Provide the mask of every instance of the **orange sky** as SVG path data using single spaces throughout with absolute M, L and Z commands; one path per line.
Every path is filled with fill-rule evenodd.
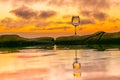
M 93 33 L 99 31 L 113 32 L 120 31 L 120 7 L 120 1 L 118 0 L 75 0 L 0 0 L 0 33 L 4 34 L 7 33 L 24 33 L 23 35 L 26 33 L 33 33 L 37 34 L 37 32 L 41 36 L 45 35 L 45 36 L 49 35 L 54 36 L 59 35 L 57 36 L 64 35 L 70 35 L 74 33 L 74 26 L 70 23 L 71 21 L 71 17 L 74 15 L 79 15 L 81 20 L 81 24 L 77 27 L 77 32 L 80 36 L 82 34 L 86 34 Z M 34 34 L 31 36 L 35 36 Z

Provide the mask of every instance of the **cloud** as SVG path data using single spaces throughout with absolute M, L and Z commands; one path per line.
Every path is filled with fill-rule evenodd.
M 0 0 L 0 2 L 5 3 L 11 3 L 13 6 L 24 5 L 26 4 L 29 5 L 37 3 L 41 3 L 42 2 L 43 3 L 49 0 Z
M 71 18 L 71 15 L 65 15 L 61 18 L 66 19 Z
M 5 28 L 12 28 L 16 26 L 14 26 L 14 21 L 10 18 L 6 18 L 2 20 L 1 21 L 1 26 L 5 26 Z M 6 27 L 6 26 L 7 26 L 8 27 Z
M 109 16 L 107 13 L 99 11 L 83 11 L 79 12 L 82 13 L 80 14 L 86 17 L 93 18 L 101 21 L 102 19 L 102 21 L 107 19 Z
M 57 14 L 55 11 L 41 11 L 40 15 L 38 16 L 42 18 L 46 18 L 54 16 Z
M 66 30 L 70 28 L 71 27 L 65 26 L 61 26 L 63 27 L 57 27 L 51 28 L 47 28 L 47 30 L 57 30 L 62 29 Z
M 81 19 L 80 22 L 80 24 L 84 25 L 89 24 L 95 24 L 95 21 L 94 20 L 86 19 Z M 71 25 L 73 24 L 69 21 L 64 22 L 60 21 L 58 22 L 51 22 L 49 23 L 56 24 L 63 24 L 70 25 L 71 23 Z
M 85 9 L 89 7 L 89 9 L 93 10 L 102 9 L 109 9 L 110 7 L 110 1 L 112 0 L 88 0 L 90 1 L 86 0 L 76 0 L 79 1 L 80 7 L 82 6 L 80 5 L 84 6 L 84 10 Z
M 61 22 L 63 21 L 55 22 L 51 21 L 47 22 L 48 21 L 44 22 L 46 21 L 41 21 L 37 23 L 36 26 L 37 27 L 41 27 L 45 26 L 43 27 L 53 24 L 55 25 L 60 24 L 67 24 L 65 25 L 70 24 L 72 23 L 70 22 Z
M 71 24 L 71 22 L 67 21 L 68 22 L 57 21 L 59 22 L 54 22 L 52 23 L 59 24 Z
M 78 6 L 83 8 L 80 8 L 80 14 L 86 17 L 86 18 L 90 17 L 88 18 L 94 18 L 94 19 L 102 21 L 108 19 L 106 18 L 110 17 L 107 13 L 108 9 L 109 11 L 112 3 L 111 4 L 111 0 L 88 0 L 90 1 L 86 0 L 79 0 L 80 2 L 79 1 L 80 6 Z M 82 6 L 85 5 L 84 7 Z
M 80 22 L 80 24 L 84 25 L 87 24 L 95 24 L 95 21 L 91 19 L 92 20 L 88 19 L 81 19 Z M 65 24 L 68 25 L 66 24 L 70 25 L 71 23 L 71 25 L 73 24 L 69 21 L 64 22 L 60 21 L 58 22 L 51 22 L 49 23 L 56 24 Z
M 32 19 L 33 20 L 29 19 L 30 20 L 26 19 L 23 19 L 15 20 L 11 18 L 6 18 L 2 20 L 1 19 L 0 25 L 5 27 L 3 28 L 6 29 L 19 29 L 25 27 L 26 25 L 30 25 L 34 26 L 36 30 L 39 29 L 43 30 L 44 29 L 49 30 L 62 29 L 66 30 L 69 28 L 66 26 L 54 28 L 45 29 L 47 28 L 47 26 L 54 24 L 72 24 L 69 22 L 64 22 L 60 21 L 62 22 L 57 22 L 49 21 L 47 22 L 46 20 Z
M 51 5 L 58 5 L 59 6 L 63 4 L 65 0 L 49 0 L 48 4 Z
M 19 17 L 26 19 L 32 18 L 37 16 L 37 12 L 32 10 L 32 9 L 29 8 L 25 6 L 23 6 L 19 8 L 11 11 L 9 12 Z
M 51 23 L 49 22 L 38 22 L 35 27 L 44 27 L 49 25 Z
M 111 5 L 111 0 L 51 0 L 47 1 L 48 5 L 50 5 L 55 6 L 60 8 L 61 7 L 68 6 L 66 7 L 71 6 L 69 7 L 74 6 L 74 8 L 77 6 L 79 10 L 84 10 L 82 9 L 87 10 L 96 10 L 100 9 L 98 10 L 105 9 L 109 9 Z
M 60 7 L 73 5 L 71 4 L 74 3 L 75 0 L 73 1 L 74 0 L 69 1 L 71 0 L 50 0 L 47 2 L 48 4 L 49 5 Z
M 115 2 L 114 0 L 88 0 L 90 1 L 86 0 L 0 0 L 0 2 L 7 2 L 12 4 L 13 5 L 19 6 L 22 5 L 27 5 L 31 6 L 31 4 L 40 4 L 40 5 L 45 3 L 48 7 L 51 6 L 55 6 L 60 8 L 64 6 L 71 6 L 69 7 L 73 6 L 75 7 L 78 6 L 80 10 L 81 9 L 86 9 L 91 8 L 92 10 L 95 9 L 93 10 L 102 9 L 106 9 L 111 8 L 109 7 L 113 4 L 119 5 L 120 2 L 118 1 Z
M 88 24 L 94 24 L 96 23 L 92 20 L 88 19 L 84 19 L 82 20 L 81 21 L 82 26 L 83 25 Z
M 120 22 L 120 19 L 118 18 L 112 18 L 108 21 L 113 23 L 117 22 Z
M 29 30 L 62 30 L 62 29 L 66 31 L 67 30 L 71 28 L 71 27 L 66 26 L 63 26 L 59 27 L 54 27 L 50 28 L 44 27 L 36 27 Z
M 79 13 L 82 14 L 84 16 L 90 17 L 92 12 L 91 11 L 87 11 L 86 9 L 86 11 L 84 10 Z
M 25 26 L 25 25 L 30 23 L 29 22 L 28 20 L 22 20 L 16 21 L 18 20 L 14 20 L 11 18 L 6 18 L 2 20 L 1 21 L 1 26 L 4 26 L 6 30 L 7 29 L 12 29 L 21 28 Z
M 106 13 L 102 12 L 97 12 L 93 14 L 93 16 L 95 19 L 102 20 L 106 20 L 108 16 Z
M 115 26 L 114 25 L 113 30 L 117 31 L 115 30 L 119 30 L 119 26 Z
M 109 16 L 107 13 L 108 9 L 109 11 L 110 9 L 113 4 L 112 1 L 114 0 L 88 0 L 90 1 L 86 0 L 70 0 L 72 1 L 66 0 L 49 0 L 48 5 L 57 6 L 59 8 L 63 7 L 64 6 L 70 7 L 68 6 L 75 6 L 72 8 L 77 8 L 76 11 L 78 8 L 78 13 L 79 11 L 81 16 L 82 15 L 86 17 L 86 18 L 90 17 L 88 18 L 93 18 L 101 21 L 102 20 L 106 20 Z
M 24 6 L 21 7 L 14 10 L 12 10 L 9 12 L 17 16 L 18 17 L 20 17 L 24 19 L 36 18 L 40 19 L 41 18 L 48 18 L 56 15 L 57 13 L 57 12 L 50 10 L 46 11 L 40 10 L 42 11 L 36 11 L 28 7 Z

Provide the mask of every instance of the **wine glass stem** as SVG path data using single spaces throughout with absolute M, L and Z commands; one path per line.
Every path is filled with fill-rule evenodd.
M 75 50 L 75 59 L 77 63 L 77 50 Z
M 75 28 L 75 35 L 77 35 L 76 30 L 76 25 Z

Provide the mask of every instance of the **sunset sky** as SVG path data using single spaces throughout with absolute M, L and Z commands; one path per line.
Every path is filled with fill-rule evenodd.
M 80 17 L 81 23 L 77 28 L 77 32 L 79 35 L 83 35 L 93 33 L 99 31 L 111 32 L 115 32 L 120 31 L 120 0 L 0 0 L 0 34 L 10 34 L 10 33 L 14 34 L 19 34 L 25 37 L 46 36 L 52 36 L 54 37 L 62 35 L 70 35 L 74 34 L 74 27 L 71 23 L 71 20 L 72 16 L 77 15 L 81 16 Z

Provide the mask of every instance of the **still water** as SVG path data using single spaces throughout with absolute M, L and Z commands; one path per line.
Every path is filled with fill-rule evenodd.
M 69 47 L 65 46 L 60 47 L 56 46 L 51 47 L 47 46 L 49 47 L 36 47 L 18 48 L 4 48 L 0 49 L 0 80 L 120 80 L 120 49 L 118 48 L 100 49 L 101 47 L 99 49 L 91 48 L 83 48 L 76 46 Z M 73 66 L 76 61 L 80 64 L 79 68 L 73 68 Z

